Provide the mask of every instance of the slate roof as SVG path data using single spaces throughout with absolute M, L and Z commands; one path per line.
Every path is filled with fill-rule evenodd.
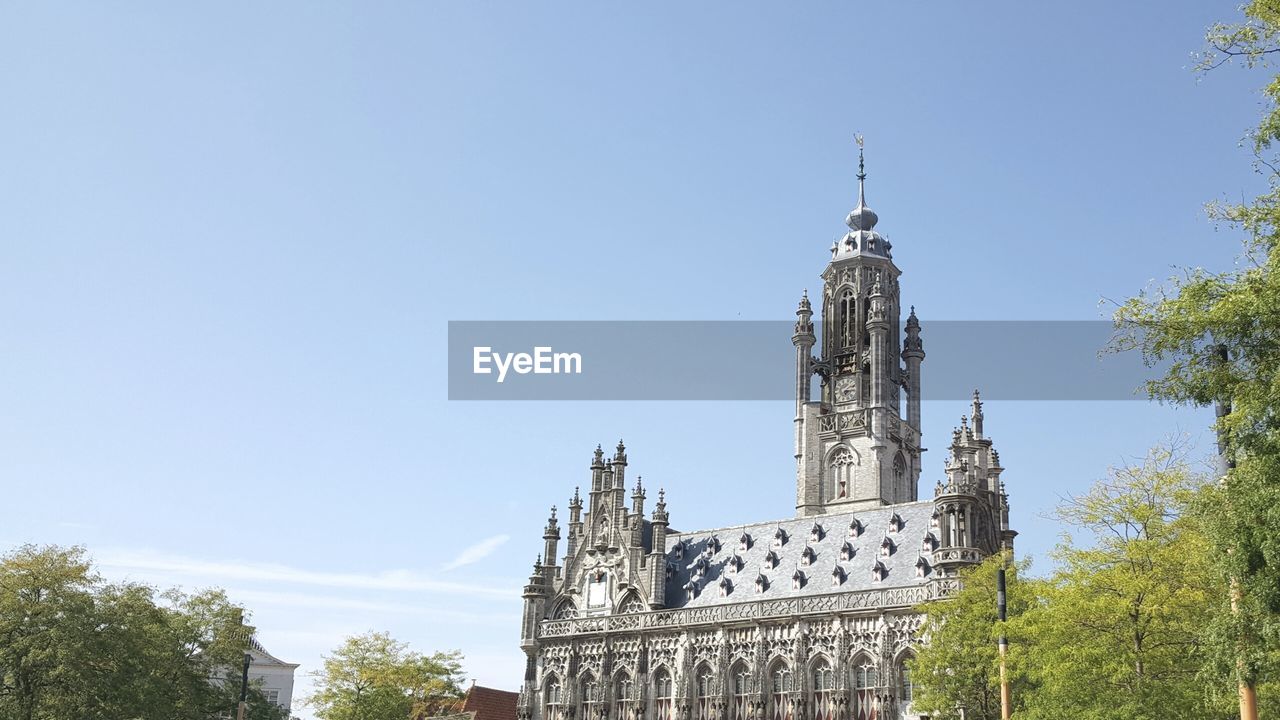
M 796 518 L 678 534 L 667 537 L 668 576 L 665 604 L 669 608 L 714 606 L 733 603 L 925 585 L 934 573 L 926 564 L 922 578 L 916 566 L 923 559 L 928 562 L 932 548 L 925 549 L 924 541 L 931 533 L 932 501 L 926 501 L 803 518 Z M 750 536 L 749 548 L 742 551 L 739 540 L 744 533 Z M 887 537 L 893 548 L 888 556 L 882 555 L 882 545 Z M 842 547 L 848 542 L 853 557 L 842 560 Z M 855 537 L 849 528 L 856 518 L 862 530 Z M 811 539 L 815 523 L 822 528 L 821 539 Z M 805 578 L 798 589 L 792 581 L 798 571 Z M 837 586 L 832 580 L 837 567 L 844 580 Z M 692 581 L 697 587 L 696 596 L 690 597 L 686 588 Z M 890 530 L 895 514 L 902 523 L 897 531 Z M 873 570 L 881 562 L 884 573 L 878 581 Z M 721 584 L 727 579 L 732 588 L 722 597 Z M 779 545 L 774 538 L 780 529 L 786 540 Z M 757 578 L 765 578 L 764 590 L 758 590 Z M 683 543 L 682 557 L 676 550 Z M 811 558 L 808 564 L 803 561 L 806 554 Z

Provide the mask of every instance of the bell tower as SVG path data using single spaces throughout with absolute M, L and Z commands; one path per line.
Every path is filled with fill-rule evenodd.
M 807 295 L 801 302 L 794 341 L 797 348 L 797 412 L 796 416 L 797 510 L 800 516 L 917 501 L 920 471 L 919 376 L 924 353 L 914 308 L 903 328 L 899 287 L 900 271 L 892 260 L 892 244 L 875 229 L 880 218 L 865 201 L 865 164 L 859 135 L 858 202 L 845 220 L 850 230 L 831 247 L 831 260 L 822 273 L 821 328 L 815 337 Z M 821 379 L 817 400 L 811 398 L 810 378 L 816 373 Z M 821 336 L 820 355 L 813 357 L 809 351 Z

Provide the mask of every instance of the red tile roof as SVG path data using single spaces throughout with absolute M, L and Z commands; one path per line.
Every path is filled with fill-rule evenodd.
M 474 720 L 516 720 L 519 693 L 494 689 L 473 685 L 467 692 L 462 712 L 474 712 Z

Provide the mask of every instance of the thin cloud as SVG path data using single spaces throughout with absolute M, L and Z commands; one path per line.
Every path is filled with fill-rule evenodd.
M 138 550 L 108 550 L 97 554 L 98 565 L 106 569 L 149 575 L 164 574 L 195 578 L 201 583 L 210 584 L 228 581 L 261 581 L 338 588 L 422 592 L 509 599 L 518 595 L 518 589 L 436 580 L 408 570 L 391 570 L 370 574 L 313 571 L 278 564 L 209 560 Z
M 390 615 L 421 615 L 444 621 L 480 624 L 488 626 L 517 623 L 519 619 L 518 613 L 484 613 L 452 610 L 413 604 L 393 603 L 313 594 L 250 590 L 232 588 L 227 590 L 236 601 L 244 601 L 254 606 L 270 605 L 291 608 L 307 608 L 321 610 L 355 610 L 360 612 Z M 513 594 L 512 601 L 519 601 Z
M 500 546 L 510 540 L 509 535 L 502 534 L 485 539 L 470 546 L 461 551 L 458 556 L 443 567 L 443 571 L 449 571 L 467 565 L 474 564 L 491 554 Z

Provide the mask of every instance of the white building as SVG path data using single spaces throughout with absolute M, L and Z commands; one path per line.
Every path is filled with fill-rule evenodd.
M 248 653 L 252 659 L 249 671 L 250 682 L 261 690 L 266 700 L 291 711 L 294 683 L 294 674 L 299 665 L 286 662 L 270 654 L 257 640 L 252 639 Z

